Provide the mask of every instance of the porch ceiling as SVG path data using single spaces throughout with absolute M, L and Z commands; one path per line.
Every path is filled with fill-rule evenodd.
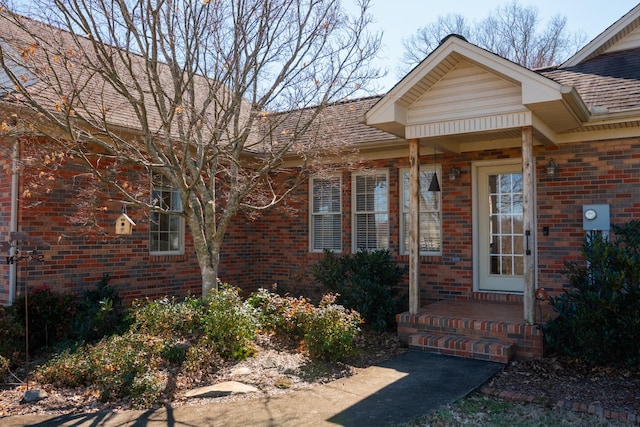
M 520 128 L 512 128 L 503 130 L 475 132 L 460 134 L 455 134 L 429 138 L 419 138 L 422 147 L 436 147 L 439 151 L 458 154 L 468 152 L 483 150 L 488 150 L 512 148 L 522 148 L 522 133 Z M 555 145 L 541 132 L 534 127 L 533 138 L 534 136 L 534 144 L 548 146 Z

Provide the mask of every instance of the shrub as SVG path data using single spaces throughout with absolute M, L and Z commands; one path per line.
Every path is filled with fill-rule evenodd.
M 304 343 L 310 357 L 335 361 L 340 360 L 355 353 L 354 341 L 359 331 L 359 324 L 363 321 L 357 311 L 346 309 L 340 305 L 335 305 L 335 295 L 325 295 L 317 308 L 309 311 L 305 324 L 304 333 Z
M 246 358 L 253 353 L 252 341 L 255 337 L 259 324 L 255 311 L 251 305 L 241 299 L 237 289 L 225 284 L 221 284 L 218 291 L 210 293 L 204 302 L 204 309 L 202 321 L 204 334 L 215 347 L 221 356 L 241 360 Z
M 105 274 L 95 289 L 88 290 L 80 297 L 70 294 L 57 292 L 46 286 L 40 286 L 29 290 L 28 301 L 29 336 L 29 351 L 33 352 L 43 347 L 51 347 L 61 344 L 68 344 L 68 341 L 96 341 L 107 334 L 120 333 L 127 329 L 123 320 L 124 316 L 120 303 L 120 298 L 114 288 L 108 285 L 109 276 Z M 24 294 L 18 296 L 10 307 L 0 307 L 0 353 L 13 360 L 25 351 L 26 315 Z
M 0 382 L 9 371 L 10 363 L 9 359 L 6 358 L 0 355 Z
M 132 333 L 127 333 L 121 336 L 116 335 L 105 338 L 94 345 L 88 345 L 73 351 L 66 351 L 55 357 L 46 364 L 36 370 L 36 376 L 39 381 L 65 387 L 75 387 L 93 385 L 97 388 L 103 401 L 121 398 L 127 396 L 134 397 L 135 401 L 145 405 L 151 405 L 159 396 L 155 387 L 151 385 L 145 386 L 145 378 L 151 378 L 165 362 L 162 356 L 167 344 L 164 340 L 149 335 Z M 146 386 L 153 394 L 143 394 Z
M 47 286 L 39 286 L 29 291 L 28 300 L 28 317 L 29 351 L 35 351 L 43 347 L 52 346 L 68 338 L 72 329 L 78 306 L 77 297 L 69 294 L 57 293 Z M 13 304 L 17 320 L 21 325 L 26 326 L 25 295 L 23 294 L 16 298 Z
M 261 289 L 251 294 L 247 300 L 248 303 L 257 310 L 257 315 L 262 329 L 274 332 L 281 336 L 287 336 L 291 338 L 301 338 L 304 334 L 304 328 L 307 316 L 307 312 L 313 308 L 312 304 L 304 297 L 297 298 L 271 293 L 264 289 Z
M 633 221 L 623 226 L 613 226 L 614 238 L 593 237 L 585 240 L 582 249 L 586 262 L 568 262 L 566 273 L 570 286 L 561 296 L 553 298 L 551 302 L 559 317 L 549 321 L 543 326 L 548 351 L 577 357 L 594 364 L 607 364 L 640 365 L 640 279 L 640 221 Z
M 374 331 L 381 332 L 387 330 L 393 323 L 398 306 L 397 287 L 400 280 L 407 270 L 398 266 L 392 259 L 389 250 L 378 250 L 374 251 L 360 251 L 352 255 L 346 254 L 339 258 L 333 253 L 325 250 L 325 256 L 312 269 L 313 275 L 324 287 L 332 292 L 339 294 L 338 302 L 348 308 L 353 309 L 360 313 L 366 323 L 371 326 Z
M 304 298 L 284 297 L 261 289 L 248 297 L 248 302 L 258 310 L 258 316 L 261 320 L 262 327 L 283 337 L 295 340 L 302 340 L 301 347 L 308 353 L 309 357 L 316 359 L 325 359 L 335 361 L 340 360 L 355 352 L 354 341 L 359 332 L 359 325 L 363 322 L 358 312 L 335 304 L 336 295 L 330 294 L 324 295 L 317 307 Z
M 6 307 L 0 306 L 0 356 L 3 356 L 11 362 L 14 362 L 18 359 L 25 348 L 25 335 L 24 325 L 17 319 L 15 306 Z
M 167 298 L 156 300 L 140 300 L 134 301 L 129 314 L 130 328 L 136 332 L 155 335 L 162 337 L 179 337 L 187 339 L 192 336 L 199 336 L 202 332 L 202 321 L 204 306 L 201 299 L 194 297 L 187 297 L 182 300 L 171 299 Z
M 116 289 L 108 284 L 110 277 L 106 272 L 101 281 L 97 284 L 96 288 L 85 291 L 77 305 L 77 311 L 71 331 L 71 337 L 77 340 L 83 341 L 94 342 L 105 336 L 123 332 L 127 329 L 127 325 L 124 321 L 125 317 L 121 304 L 121 299 Z
M 148 371 L 136 375 L 133 380 L 130 387 L 130 396 L 137 407 L 148 408 L 154 405 L 164 394 L 167 388 L 168 382 L 168 375 L 165 371 L 161 370 L 159 371 Z

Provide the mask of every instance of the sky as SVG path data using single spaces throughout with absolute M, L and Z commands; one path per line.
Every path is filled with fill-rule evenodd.
M 371 29 L 383 30 L 383 48 L 377 65 L 388 70 L 387 76 L 377 82 L 383 87 L 377 92 L 383 93 L 391 89 L 399 80 L 394 64 L 400 62 L 403 50 L 402 39 L 411 36 L 419 28 L 435 21 L 438 16 L 445 16 L 449 14 L 459 14 L 473 22 L 482 20 L 498 7 L 507 4 L 510 0 L 374 0 L 371 12 L 375 22 Z M 558 14 L 567 18 L 567 30 L 572 31 L 580 31 L 585 34 L 587 43 L 598 35 L 638 4 L 636 0 L 519 0 L 519 6 L 533 6 L 537 8 L 539 17 L 544 25 L 548 19 Z

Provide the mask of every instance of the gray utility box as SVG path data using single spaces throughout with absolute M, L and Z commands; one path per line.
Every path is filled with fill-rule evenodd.
M 583 205 L 583 230 L 588 231 L 609 231 L 610 227 L 610 208 L 608 204 L 596 204 L 592 205 Z

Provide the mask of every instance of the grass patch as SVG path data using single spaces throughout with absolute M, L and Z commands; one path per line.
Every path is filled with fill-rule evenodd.
M 407 427 L 428 426 L 456 427 L 461 426 L 524 427 L 571 426 L 599 427 L 604 426 L 626 426 L 624 423 L 606 420 L 594 415 L 576 412 L 561 408 L 536 404 L 522 403 L 517 403 L 487 396 L 476 393 L 440 409 L 428 416 L 418 419 L 406 424 Z

